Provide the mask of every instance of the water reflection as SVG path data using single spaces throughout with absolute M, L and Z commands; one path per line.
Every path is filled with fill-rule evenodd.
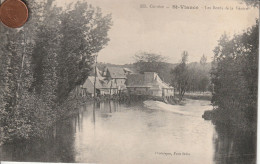
M 219 124 L 215 126 L 216 132 L 216 134 L 214 138 L 215 149 L 214 162 L 218 164 L 252 164 L 256 163 L 256 133 L 248 131 L 244 131 L 236 129 L 232 127 Z
M 208 101 L 202 108 L 198 108 L 201 102 L 196 101 L 193 103 L 188 105 L 188 108 L 194 113 L 199 113 L 194 117 L 190 118 L 186 116 L 185 117 L 172 113 L 146 108 L 142 102 L 136 103 L 121 104 L 112 102 L 93 104 L 84 109 L 83 118 L 83 130 L 76 132 L 75 144 L 76 156 L 75 162 L 96 162 L 117 163 L 173 163 L 171 162 L 178 163 L 212 163 L 213 159 L 213 149 L 212 138 L 214 130 L 213 126 L 210 122 L 206 122 L 200 117 L 204 110 L 211 108 Z M 167 157 L 154 154 L 157 152 L 168 152 L 174 154 L 174 152 L 182 153 L 183 152 L 192 154 L 193 155 L 183 157 L 179 156 L 173 157 Z M 191 144 L 195 147 L 191 149 Z M 204 157 L 200 158 L 203 153 Z
M 27 143 L 18 143 L 11 145 L 7 145 L 0 147 L 0 160 L 5 161 L 14 161 L 69 162 L 94 162 L 117 163 L 169 163 L 184 164 L 188 163 L 197 164 L 205 163 L 228 164 L 236 163 L 240 164 L 255 163 L 256 141 L 256 135 L 253 133 L 236 131 L 232 128 L 219 125 L 214 126 L 210 121 L 205 121 L 201 117 L 204 111 L 212 108 L 209 101 L 189 100 L 185 106 L 173 106 L 156 103 L 152 104 L 152 108 L 145 106 L 143 102 L 131 102 L 127 103 L 107 102 L 87 104 L 83 105 L 76 115 L 71 118 L 67 118 L 56 125 L 47 140 Z M 155 152 L 176 153 L 188 153 L 191 155 L 171 156 L 159 155 Z M 179 110 L 184 111 L 182 115 L 170 112 L 172 110 Z M 160 108 L 167 108 L 168 110 L 160 110 Z M 159 106 L 154 105 L 159 104 Z

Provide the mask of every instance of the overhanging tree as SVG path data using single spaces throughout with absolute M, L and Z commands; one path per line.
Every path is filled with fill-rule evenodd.
M 77 2 L 75 5 L 73 11 L 69 8 L 66 13 L 61 16 L 61 27 L 60 31 L 61 37 L 60 48 L 57 56 L 58 66 L 58 82 L 57 95 L 58 101 L 63 101 L 69 93 L 76 85 L 80 85 L 85 81 L 88 76 L 93 64 L 94 60 L 93 54 L 97 53 L 108 43 L 109 39 L 107 36 L 107 33 L 110 28 L 111 24 L 111 15 L 107 15 L 103 16 L 101 12 L 100 8 L 95 8 L 85 2 Z
M 257 81 L 258 67 L 259 38 L 258 40 L 259 30 L 258 20 L 255 25 L 250 28 L 242 34 L 236 35 L 231 39 L 225 35 L 220 38 L 218 46 L 215 48 L 214 53 L 215 54 L 214 58 L 212 71 L 211 78 L 214 85 L 214 89 L 212 101 L 213 104 L 217 109 L 225 120 L 226 123 L 230 123 L 238 125 L 241 127 L 256 127 L 257 100 L 257 91 L 258 85 Z
M 29 0 L 30 9 L 30 19 L 20 30 L 16 30 L 5 28 L 1 28 L 1 37 L 4 43 L 0 45 L 0 57 L 1 61 L 0 78 L 1 83 L 0 88 L 1 99 L 0 112 L 0 133 L 3 140 L 22 139 L 32 137 L 42 137 L 48 128 L 60 115 L 66 111 L 69 106 L 65 106 L 70 93 L 77 85 L 82 84 L 89 74 L 93 61 L 93 54 L 97 53 L 106 45 L 109 40 L 107 33 L 111 25 L 111 15 L 102 15 L 100 8 L 95 8 L 84 2 L 77 2 L 69 8 L 65 10 L 58 8 L 51 3 L 55 0 L 47 0 L 42 3 Z

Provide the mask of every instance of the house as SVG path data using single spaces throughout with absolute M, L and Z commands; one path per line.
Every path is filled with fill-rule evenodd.
M 107 67 L 104 69 L 103 76 L 105 79 L 106 80 L 110 83 L 109 85 L 113 84 L 114 85 L 121 91 L 122 90 L 126 90 L 126 86 L 125 84 L 126 80 L 126 76 L 129 72 L 129 70 L 127 71 L 126 72 L 123 68 L 119 67 Z
M 102 75 L 102 71 L 99 70 L 97 66 L 96 68 L 96 72 L 95 73 L 95 69 L 94 67 L 90 73 L 90 76 L 94 76 L 97 75 L 95 76 L 101 79 L 105 79 L 104 78 Z
M 84 96 L 88 95 L 93 97 L 94 95 L 94 84 L 96 89 L 96 94 L 97 96 L 102 95 L 112 95 L 121 93 L 125 91 L 127 91 L 125 83 L 126 81 L 126 76 L 132 74 L 132 71 L 126 68 L 114 67 L 107 67 L 102 71 L 100 71 L 97 66 L 95 71 L 95 69 L 93 69 L 90 73 L 90 75 L 86 80 L 83 85 L 81 85 L 79 90 L 80 94 Z M 95 82 L 95 75 L 96 77 L 96 85 Z
M 96 90 L 96 94 L 97 96 L 102 95 L 109 95 L 118 94 L 119 92 L 118 86 L 116 85 L 111 81 L 107 81 L 102 79 L 98 77 L 96 79 L 96 87 L 95 85 Z M 94 96 L 94 92 L 95 78 L 94 76 L 89 76 L 81 87 L 82 91 L 83 89 L 82 94 L 83 96 L 88 95 L 90 95 L 92 97 Z
M 120 85 L 119 87 L 115 82 L 111 80 L 109 81 L 105 80 L 107 88 L 106 88 L 110 95 L 117 94 L 121 91 Z
M 143 74 L 131 74 L 127 76 L 126 86 L 129 94 L 140 95 L 146 95 L 160 97 L 174 96 L 174 88 L 170 86 L 161 80 L 157 73 L 153 72 L 146 72 Z
M 104 87 L 102 79 L 101 80 L 98 76 L 96 79 L 96 86 L 95 83 L 95 77 L 93 76 L 89 76 L 81 87 L 84 92 L 83 97 L 86 93 L 86 95 L 90 95 L 92 98 L 94 95 L 94 84 L 96 89 L 96 94 L 98 95 L 102 95 L 106 94 L 106 90 L 102 88 L 104 88 Z

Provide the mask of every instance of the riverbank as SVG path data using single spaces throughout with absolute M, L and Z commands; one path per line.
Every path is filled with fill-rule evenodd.
M 178 100 L 177 98 L 173 96 L 165 97 L 161 97 L 146 95 L 135 95 L 121 94 L 119 95 L 109 95 L 99 96 L 95 98 L 91 97 L 85 97 L 85 101 L 83 102 L 90 102 L 97 101 L 95 102 L 112 101 L 122 102 L 137 101 L 144 101 L 148 100 L 159 101 L 171 104 L 173 105 L 178 104 Z
M 198 92 L 193 92 L 195 93 L 185 93 L 184 97 L 182 98 L 185 98 L 197 100 L 207 100 L 211 101 L 212 97 L 212 94 L 209 92 L 202 93 Z
M 230 113 L 230 111 L 221 109 L 212 109 L 214 110 L 209 110 L 205 111 L 201 118 L 204 118 L 206 120 L 212 121 L 213 124 L 218 125 L 218 124 L 222 125 L 231 126 L 237 129 L 239 129 L 245 131 L 253 131 L 255 132 L 257 128 L 257 123 L 255 122 L 250 122 L 246 120 L 244 116 L 240 113 L 236 112 L 238 113 L 232 112 L 234 113 Z

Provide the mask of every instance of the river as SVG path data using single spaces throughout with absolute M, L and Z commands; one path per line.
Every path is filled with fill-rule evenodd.
M 256 143 L 256 137 L 254 133 L 236 131 L 232 128 L 218 125 L 213 125 L 210 121 L 206 121 L 201 117 L 204 111 L 212 109 L 209 101 L 188 99 L 184 105 L 171 105 L 156 101 L 135 102 L 129 103 L 105 102 L 94 104 L 86 104 L 81 108 L 76 116 L 67 119 L 58 123 L 54 129 L 52 134 L 47 141 L 25 143 L 18 143 L 11 145 L 5 145 L 0 148 L 0 160 L 4 161 L 65 162 L 90 162 L 113 163 L 139 163 L 143 164 L 147 163 L 205 164 L 215 163 L 218 164 L 230 164 L 235 163 L 248 164 L 255 163 Z

